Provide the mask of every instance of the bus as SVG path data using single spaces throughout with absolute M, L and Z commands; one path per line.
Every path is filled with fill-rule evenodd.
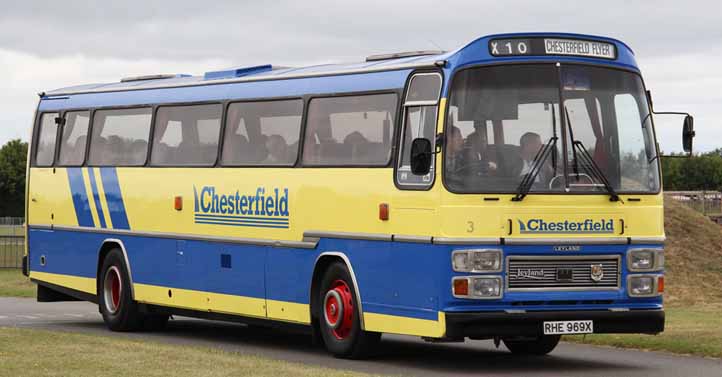
M 162 330 L 172 315 L 303 329 L 337 358 L 367 357 L 384 333 L 408 335 L 439 342 L 485 339 L 504 344 L 512 353 L 543 355 L 553 351 L 562 335 L 597 333 L 660 333 L 664 327 L 664 238 L 659 148 L 655 138 L 651 102 L 632 51 L 625 43 L 605 37 L 557 33 L 487 35 L 453 51 L 419 51 L 369 56 L 364 62 L 291 68 L 265 65 L 210 71 L 200 76 L 166 74 L 131 77 L 113 83 L 82 85 L 40 93 L 28 159 L 25 274 L 36 284 L 38 302 L 81 300 L 96 303 L 107 327 L 114 331 Z M 684 148 L 691 152 L 694 121 L 687 115 L 682 130 Z

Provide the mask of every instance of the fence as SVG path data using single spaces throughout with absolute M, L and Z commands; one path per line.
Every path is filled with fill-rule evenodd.
M 722 212 L 722 193 L 718 191 L 666 191 L 665 196 L 679 202 L 706 215 L 715 215 L 719 216 Z
M 0 268 L 21 268 L 25 242 L 24 233 L 24 218 L 0 217 Z

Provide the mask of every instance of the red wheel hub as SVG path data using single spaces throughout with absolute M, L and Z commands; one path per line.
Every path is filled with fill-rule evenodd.
M 111 266 L 107 271 L 104 278 L 103 288 L 104 300 L 106 309 L 109 313 L 114 314 L 118 311 L 121 305 L 122 287 L 122 282 L 119 269 L 115 266 Z
M 354 316 L 353 300 L 350 288 L 344 280 L 336 280 L 331 285 L 324 298 L 324 316 L 327 326 L 331 328 L 332 332 L 337 339 L 342 340 L 348 337 L 351 332 Z
M 112 280 L 112 287 L 111 285 L 112 293 L 112 301 L 115 308 L 119 307 L 120 299 L 120 280 L 117 275 L 114 275 L 114 277 Z

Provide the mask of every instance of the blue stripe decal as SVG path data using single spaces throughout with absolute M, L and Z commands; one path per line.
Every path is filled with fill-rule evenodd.
M 103 209 L 102 208 L 98 190 L 95 178 L 95 175 L 92 168 L 88 168 L 87 172 L 88 172 L 90 182 L 94 200 L 96 209 L 97 209 L 100 225 L 102 228 L 106 228 L 106 226 Z
M 80 226 L 91 227 L 95 226 L 91 213 L 81 168 L 66 168 L 67 172 L 70 188 L 73 203 L 76 214 L 77 221 Z
M 236 226 L 249 227 L 272 228 L 281 228 L 285 229 L 289 227 L 288 225 L 274 225 L 256 224 L 236 223 L 232 223 L 224 222 L 213 220 L 206 221 L 196 220 L 195 222 L 196 224 L 219 225 Z
M 236 219 L 220 217 L 211 216 L 203 215 L 195 215 L 195 220 L 212 221 L 217 221 L 233 223 L 254 223 L 277 224 L 286 224 L 290 223 L 288 219 L 283 220 L 269 219 Z
M 225 219 L 260 220 L 283 221 L 288 221 L 289 217 L 271 217 L 249 216 L 240 216 L 228 215 L 206 214 L 196 213 L 195 216 L 198 217 L 212 217 L 221 219 Z
M 122 195 L 116 170 L 114 167 L 105 167 L 100 168 L 101 178 L 109 211 L 112 224 L 115 229 L 130 229 L 126 211 Z

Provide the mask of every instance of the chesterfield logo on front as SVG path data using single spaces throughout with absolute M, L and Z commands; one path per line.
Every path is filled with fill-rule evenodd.
M 194 197 L 194 219 L 196 224 L 268 228 L 289 228 L 289 195 L 288 188 L 275 188 L 267 189 L 259 186 L 253 193 L 241 193 L 239 189 L 234 192 L 221 192 L 213 186 L 204 186 L 199 190 L 193 185 Z
M 579 221 L 572 221 L 568 220 L 560 221 L 548 221 L 537 218 L 524 221 L 517 219 L 521 233 L 526 234 L 612 234 L 615 232 L 613 219 L 586 219 Z

